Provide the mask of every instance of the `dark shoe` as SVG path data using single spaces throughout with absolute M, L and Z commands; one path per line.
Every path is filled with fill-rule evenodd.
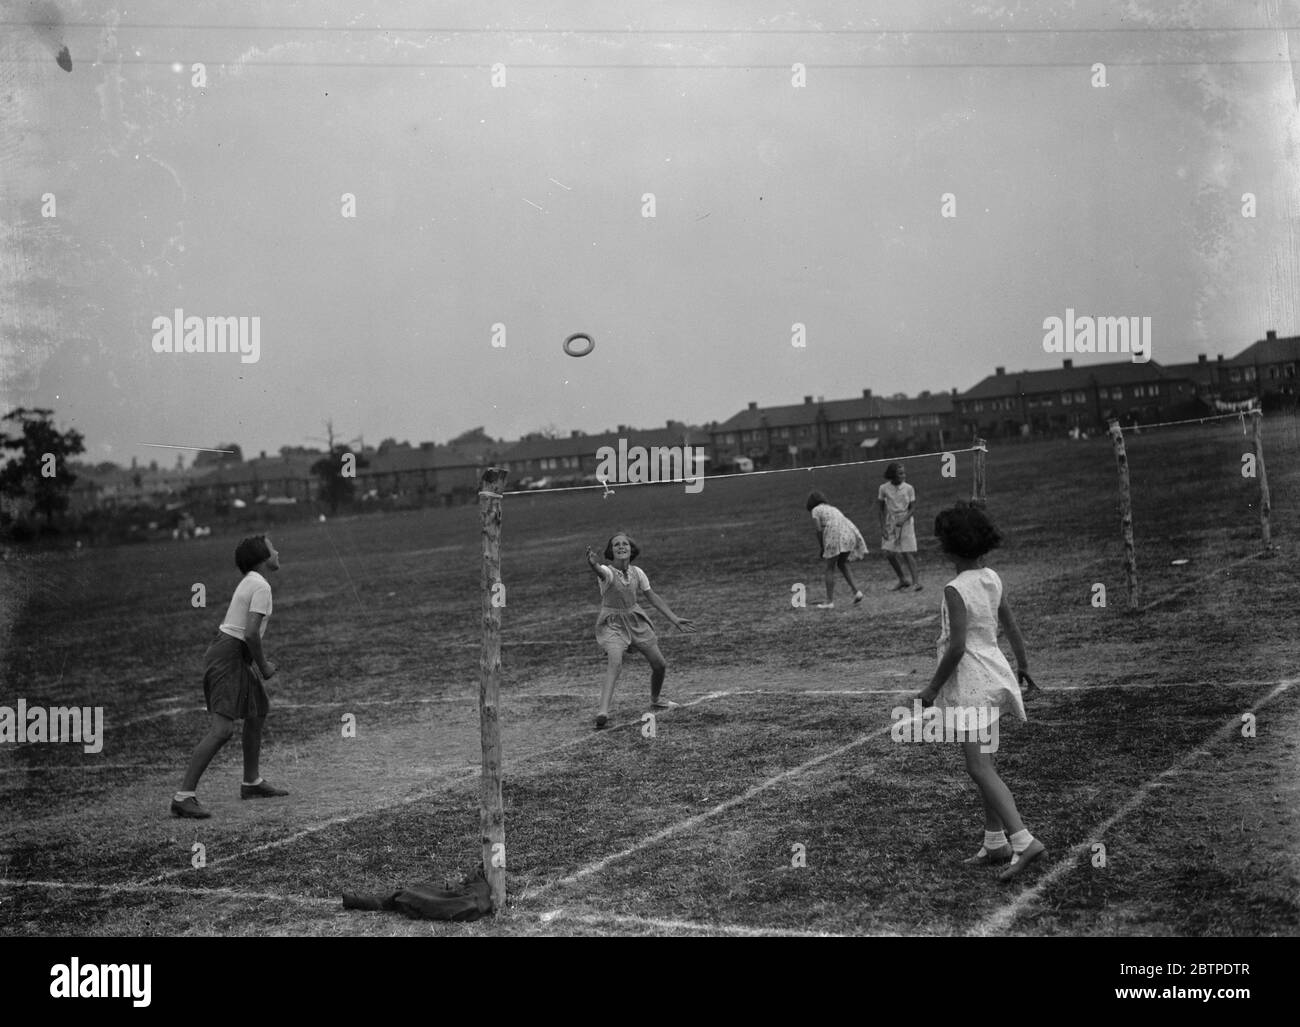
M 285 790 L 275 788 L 264 780 L 260 783 L 252 786 L 241 784 L 240 795 L 241 799 L 288 796 L 289 792 Z
M 206 819 L 211 817 L 211 813 L 199 803 L 195 797 L 191 796 L 181 801 L 172 799 L 170 809 L 173 816 L 185 818 Z
M 605 728 L 608 722 L 608 715 L 602 714 L 596 717 L 595 725 L 597 730 L 600 730 Z
M 986 850 L 981 846 L 981 853 L 963 860 L 963 864 L 972 865 L 994 865 L 1008 863 L 1013 857 L 1014 851 L 1010 843 L 992 850 Z
M 1034 839 L 1026 850 L 1014 856 L 1010 865 L 999 876 L 999 880 L 1003 882 L 1010 882 L 1031 863 L 1044 855 L 1046 850 L 1040 841 Z

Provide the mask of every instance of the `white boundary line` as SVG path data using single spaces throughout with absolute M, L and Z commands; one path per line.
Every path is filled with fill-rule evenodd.
M 1208 581 L 1226 572 L 1252 561 L 1258 561 L 1264 558 L 1265 552 L 1257 552 L 1211 571 L 1199 578 L 1176 588 L 1166 593 L 1146 604 L 1139 607 L 1137 612 L 1145 612 L 1154 608 L 1202 585 Z
M 71 891 L 96 891 L 100 892 L 155 895 L 161 894 L 200 899 L 210 897 L 248 901 L 270 901 L 293 904 L 350 915 L 369 911 L 344 909 L 341 898 L 327 898 L 290 893 L 268 893 L 226 888 L 185 887 L 177 885 L 109 885 L 90 883 L 41 880 L 13 880 L 0 877 L 0 887 Z M 762 937 L 846 937 L 841 934 L 793 929 L 759 928 L 730 924 L 714 924 L 626 915 L 600 915 L 571 913 L 561 909 L 552 912 L 522 915 L 548 926 L 560 922 L 573 922 L 595 927 L 610 925 L 628 926 L 692 932 L 715 936 Z
M 675 834 L 692 829 L 707 820 L 777 785 L 827 761 L 842 755 L 892 730 L 892 723 L 858 738 L 853 741 L 770 778 L 704 812 L 687 818 L 642 839 L 628 848 L 588 864 L 572 874 L 542 887 L 530 894 L 526 893 L 520 896 L 520 901 L 529 898 L 535 899 L 556 889 L 566 887 Z
M 987 916 L 968 931 L 968 935 L 985 936 L 1005 931 L 1045 889 L 1078 866 L 1077 860 L 1082 855 L 1090 854 L 1092 844 L 1102 838 L 1111 827 L 1139 807 L 1150 793 L 1164 783 L 1163 779 L 1176 776 L 1184 772 L 1191 763 L 1202 758 L 1208 747 L 1223 742 L 1241 727 L 1241 719 L 1239 715 L 1231 719 L 1173 765 L 1146 782 L 1113 814 L 1094 829 L 1086 840 L 1073 846 L 1066 855 L 1032 887 L 1022 892 L 1014 899 Z M 1250 713 L 1267 704 L 1300 680 L 1294 678 L 1282 680 L 1263 698 L 1250 707 Z
M 560 921 L 574 922 L 596 927 L 614 924 L 622 926 L 648 927 L 669 930 L 682 930 L 715 936 L 722 935 L 744 937 L 849 937 L 842 934 L 794 929 L 788 930 L 777 928 L 758 928 L 739 925 L 711 924 L 687 921 L 620 915 L 571 914 L 562 909 L 534 915 L 542 924 L 550 925 Z
M 1043 699 L 1054 692 L 1076 691 L 1080 692 L 1156 688 L 1224 688 L 1255 687 L 1280 684 L 1291 679 L 1272 681 L 1242 680 L 1230 682 L 1155 682 L 1101 683 L 1090 685 L 1053 685 L 1043 689 Z M 753 689 L 714 691 L 680 705 L 691 706 L 706 699 L 728 696 L 758 696 L 767 695 L 785 697 L 805 695 L 822 696 L 911 695 L 920 691 L 918 687 L 889 689 Z M 475 702 L 478 698 L 477 694 L 458 697 L 311 703 L 275 705 L 274 709 L 358 708 L 378 706 Z M 168 769 L 169 765 L 138 764 L 99 765 L 82 764 L 19 768 L 0 768 L 0 776 L 7 774 L 69 771 L 94 771 L 124 769 Z M 548 692 L 517 692 L 512 697 L 518 698 L 589 700 L 590 693 Z M 187 709 L 160 711 L 126 723 L 122 727 L 165 716 L 191 712 L 204 712 L 201 707 Z M 15 750 L 29 746 L 47 743 L 25 743 L 14 746 Z
M 333 826 L 344 824 L 381 811 L 394 809 L 417 802 L 466 780 L 480 776 L 483 768 L 475 767 L 441 778 L 437 783 L 395 802 L 336 817 L 309 827 L 288 836 L 258 845 L 244 851 L 209 861 L 206 866 L 209 868 L 290 844 L 302 838 Z M 593 732 L 524 758 L 525 761 L 547 756 L 601 738 L 601 734 Z M 135 885 L 149 885 L 189 873 L 191 868 L 183 867 L 135 883 Z M 691 702 L 679 704 L 681 709 L 727 694 L 720 692 L 706 694 Z M 615 729 L 622 726 L 633 726 L 640 721 L 632 721 L 625 725 L 614 725 Z
M 226 888 L 189 888 L 173 885 L 120 884 L 114 885 L 80 882 L 33 880 L 18 881 L 0 877 L 0 887 L 21 888 L 37 888 L 49 890 L 102 891 L 112 894 L 125 893 L 140 893 L 149 895 L 168 894 L 190 897 L 201 897 L 212 896 L 245 900 L 288 902 L 318 907 L 328 906 L 342 911 L 341 899 L 328 899 L 289 893 L 273 893 L 255 892 Z

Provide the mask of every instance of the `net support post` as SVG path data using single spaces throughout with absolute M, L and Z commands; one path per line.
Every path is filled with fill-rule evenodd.
M 505 469 L 490 467 L 481 476 L 479 496 L 482 548 L 482 643 L 480 661 L 480 692 L 479 701 L 482 765 L 480 788 L 480 817 L 483 871 L 489 885 L 494 914 L 504 908 L 506 895 L 505 878 L 506 855 L 502 790 L 502 753 L 499 717 L 499 697 L 501 662 L 500 630 L 504 591 L 501 581 L 500 539 L 502 518 L 501 503 L 507 476 Z
M 1252 433 L 1257 475 L 1259 483 L 1259 511 L 1262 542 L 1265 550 L 1271 549 L 1271 499 L 1265 464 L 1264 450 L 1262 434 L 1262 410 L 1256 409 L 1252 414 Z
M 986 470 L 985 459 L 987 451 L 987 443 L 983 438 L 977 437 L 973 439 L 974 459 L 974 475 L 971 504 L 983 509 L 986 505 Z
M 1109 429 L 1117 466 L 1119 489 L 1119 511 L 1124 550 L 1124 562 L 1130 610 L 1139 610 L 1138 588 L 1133 531 L 1129 469 L 1123 431 L 1118 420 L 1110 420 Z

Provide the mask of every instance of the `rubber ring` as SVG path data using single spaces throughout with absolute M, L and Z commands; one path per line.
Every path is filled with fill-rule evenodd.
M 588 335 L 584 333 L 575 333 L 566 338 L 563 344 L 563 347 L 566 354 L 572 357 L 582 357 L 588 355 L 594 350 L 594 340 Z M 580 339 L 585 339 L 589 345 L 584 349 L 580 350 L 575 350 L 571 345 L 574 341 Z

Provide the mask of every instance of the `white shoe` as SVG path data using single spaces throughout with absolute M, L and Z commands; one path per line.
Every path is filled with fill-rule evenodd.
M 816 609 L 833 609 L 835 604 L 832 602 L 820 602 L 814 605 Z

